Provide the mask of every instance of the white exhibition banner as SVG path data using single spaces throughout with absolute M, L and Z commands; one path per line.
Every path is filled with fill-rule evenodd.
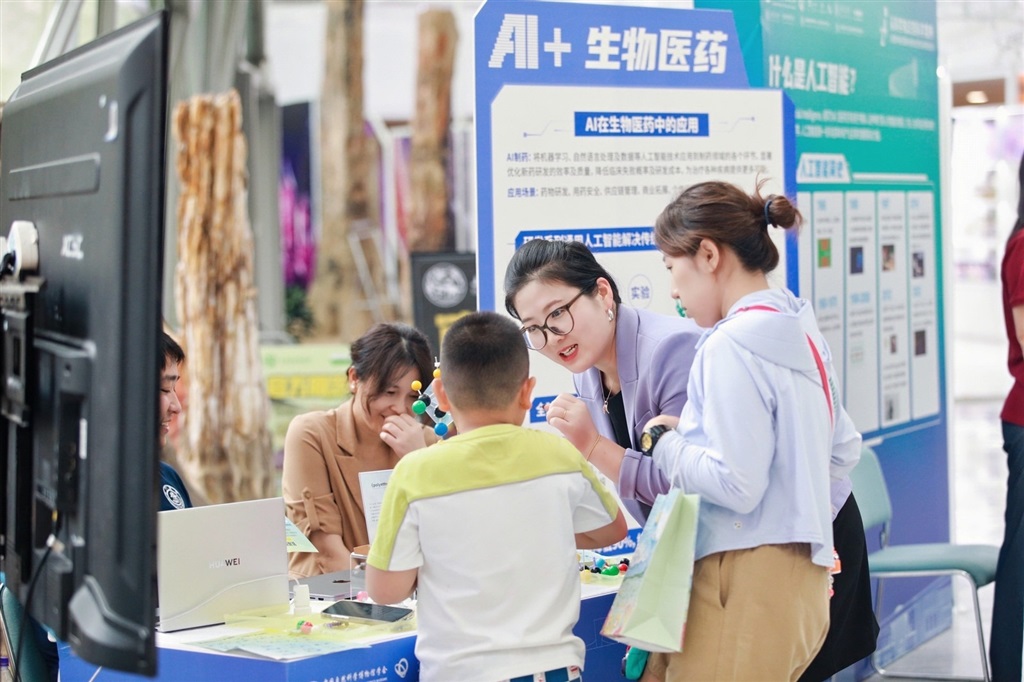
M 515 249 L 532 238 L 582 240 L 616 279 L 624 305 L 676 315 L 669 277 L 653 244 L 652 223 L 664 207 L 685 187 L 706 180 L 727 180 L 752 193 L 758 179 L 768 180 L 762 192 L 796 196 L 793 108 L 781 90 L 749 89 L 730 12 L 524 1 L 486 3 L 476 17 L 476 45 L 479 308 L 504 311 L 503 273 Z M 531 373 L 539 377 L 529 422 L 544 427 L 543 408 L 557 393 L 573 389 L 568 371 L 533 353 Z M 772 229 L 782 257 L 774 284 L 797 288 L 796 236 Z

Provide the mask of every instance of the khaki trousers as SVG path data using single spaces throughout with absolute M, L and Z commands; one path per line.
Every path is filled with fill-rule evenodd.
M 682 653 L 650 654 L 644 680 L 657 679 L 666 682 L 735 680 L 777 682 L 797 679 L 811 662 L 824 641 L 829 625 L 828 569 L 811 563 L 809 546 L 803 542 L 716 553 L 699 560 L 694 566 L 694 578 Z

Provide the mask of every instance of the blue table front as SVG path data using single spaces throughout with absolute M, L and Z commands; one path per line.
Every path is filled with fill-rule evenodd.
M 97 674 L 97 667 L 74 656 L 66 642 L 60 646 L 62 682 L 106 682 L 154 680 L 161 682 L 220 682 L 242 680 L 249 682 L 410 682 L 419 679 L 419 664 L 414 654 L 415 634 L 398 638 L 375 642 L 365 648 L 350 649 L 316 657 L 287 661 L 280 661 L 223 654 L 212 651 L 159 647 L 157 651 L 157 677 L 150 678 L 104 669 Z M 574 631 L 586 644 L 585 682 L 622 681 L 621 662 L 626 647 L 600 635 L 600 630 L 614 597 L 614 592 L 582 599 L 580 617 Z

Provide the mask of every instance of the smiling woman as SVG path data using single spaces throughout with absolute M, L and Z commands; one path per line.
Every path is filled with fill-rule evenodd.
M 404 323 L 378 324 L 352 344 L 348 375 L 351 398 L 332 410 L 299 415 L 290 423 L 286 437 L 282 489 L 288 515 L 318 549 L 318 553 L 297 552 L 290 554 L 290 576 L 299 578 L 348 568 L 350 549 L 369 543 L 359 482 L 359 472 L 393 469 L 401 457 L 438 440 L 433 431 L 419 422 L 412 414 L 412 404 L 418 394 L 410 388 L 414 380 L 426 385 L 432 380 L 433 360 L 425 335 Z

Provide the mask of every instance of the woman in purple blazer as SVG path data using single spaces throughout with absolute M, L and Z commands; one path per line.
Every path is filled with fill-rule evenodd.
M 656 496 L 670 489 L 670 483 L 649 457 L 643 457 L 640 450 L 641 427 L 658 414 L 680 414 L 687 398 L 686 389 L 690 368 L 701 331 L 692 321 L 623 306 L 615 281 L 582 243 L 532 239 L 516 251 L 507 268 L 504 281 L 506 310 L 524 324 L 524 335 L 530 347 L 572 371 L 577 396 L 561 393 L 548 408 L 548 421 L 574 444 L 580 452 L 616 485 L 627 510 L 642 524 Z

